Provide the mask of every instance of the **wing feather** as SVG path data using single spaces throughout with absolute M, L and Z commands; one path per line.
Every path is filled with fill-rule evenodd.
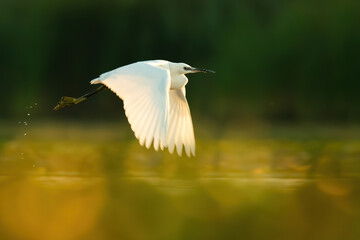
M 148 104 L 144 111 L 141 115 L 144 116 L 146 116 L 146 118 L 142 118 L 139 125 L 138 130 L 140 134 L 140 142 L 141 146 L 143 146 L 145 141 L 146 135 L 146 131 L 148 127 L 149 121 L 149 116 L 154 110 L 152 108 L 151 104 Z
M 195 155 L 195 140 L 192 122 L 190 110 L 187 101 L 185 97 L 185 89 L 184 87 L 181 89 L 176 89 L 170 90 L 169 97 L 170 106 L 169 115 L 169 121 L 168 134 L 167 139 L 169 152 L 172 153 L 176 147 L 177 152 L 181 157 L 183 145 L 187 156 Z
M 146 117 L 149 111 L 149 107 L 151 106 L 151 102 L 150 101 L 146 101 L 148 102 L 143 103 L 142 107 L 137 110 L 139 111 L 132 111 L 131 108 L 126 108 L 129 109 L 127 112 L 132 113 L 128 115 L 134 116 L 134 120 L 132 121 L 130 117 L 128 119 L 130 123 L 132 129 L 135 133 L 136 136 L 139 140 L 141 145 L 143 145 L 141 142 L 142 137 L 141 133 L 144 125 L 145 118 L 143 118 L 145 115 Z
M 140 62 L 128 65 L 100 75 L 100 83 L 104 84 L 121 98 L 123 101 L 125 112 L 132 129 L 141 144 L 149 148 L 154 139 L 154 148 L 157 150 L 159 146 L 166 146 L 167 142 L 166 135 L 167 131 L 169 104 L 170 75 L 166 61 L 160 61 L 156 62 Z

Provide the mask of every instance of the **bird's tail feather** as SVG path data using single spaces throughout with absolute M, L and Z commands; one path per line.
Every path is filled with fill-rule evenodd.
M 91 84 L 97 84 L 101 83 L 101 80 L 98 78 L 95 79 L 90 81 Z

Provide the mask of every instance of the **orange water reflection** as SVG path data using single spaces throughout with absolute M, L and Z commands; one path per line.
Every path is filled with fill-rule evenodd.
M 1 224 L 7 233 L 12 237 L 20 239 L 43 240 L 53 240 L 76 239 L 85 234 L 95 225 L 104 203 L 105 194 L 104 185 L 102 181 L 98 179 L 89 179 L 85 180 L 73 177 L 45 177 L 29 177 L 18 179 L 7 180 L 6 183 L 2 183 L 0 189 L 0 218 Z

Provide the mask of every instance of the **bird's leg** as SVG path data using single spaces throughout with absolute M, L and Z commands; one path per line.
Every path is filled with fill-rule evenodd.
M 105 85 L 101 85 L 101 86 L 94 90 L 80 97 L 76 98 L 71 97 L 63 96 L 53 110 L 58 110 L 65 107 L 72 105 L 77 104 L 85 100 L 91 96 L 105 89 L 106 89 Z

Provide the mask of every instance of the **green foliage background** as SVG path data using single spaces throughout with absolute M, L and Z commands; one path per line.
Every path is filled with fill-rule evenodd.
M 87 82 L 104 72 L 135 61 L 153 59 L 163 59 L 188 63 L 192 65 L 217 70 L 215 75 L 191 75 L 188 87 L 188 96 L 192 111 L 196 115 L 208 116 L 216 120 L 238 121 L 244 119 L 259 119 L 273 121 L 298 121 L 355 122 L 360 121 L 360 83 L 359 79 L 360 63 L 360 2 L 355 0 L 343 1 L 337 0 L 321 1 L 299 0 L 288 1 L 278 0 L 221 0 L 191 0 L 175 1 L 155 0 L 151 1 L 129 0 L 122 1 L 108 0 L 82 1 L 64 0 L 36 0 L 32 1 L 18 0 L 1 0 L 0 5 L 0 70 L 1 76 L 0 119 L 13 118 L 23 114 L 25 106 L 35 102 L 39 103 L 38 116 L 49 118 L 55 117 L 51 110 L 62 95 L 78 96 L 92 89 Z M 90 116 L 94 118 L 111 117 L 114 110 L 120 110 L 119 102 L 113 94 L 102 94 L 89 103 L 77 108 L 64 111 L 59 115 L 66 117 Z

